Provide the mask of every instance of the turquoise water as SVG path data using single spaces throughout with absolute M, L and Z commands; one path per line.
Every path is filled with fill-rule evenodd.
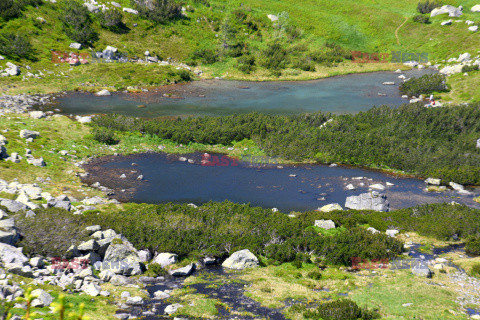
M 398 88 L 400 83 L 399 74 L 392 72 L 375 72 L 377 73 L 355 74 L 310 81 L 284 82 L 255 82 L 212 80 L 196 81 L 185 84 L 162 87 L 154 91 L 139 94 L 115 93 L 106 97 L 98 97 L 89 93 L 71 93 L 59 98 L 56 106 L 65 114 L 80 115 L 102 113 L 115 113 L 140 117 L 178 116 L 187 115 L 197 116 L 210 115 L 216 116 L 251 112 L 255 111 L 270 114 L 294 114 L 319 111 L 337 113 L 355 113 L 369 109 L 375 105 L 397 106 L 409 101 L 401 98 Z M 413 70 L 403 73 L 408 77 L 416 77 L 436 71 L 429 69 L 424 70 Z M 383 85 L 382 82 L 395 82 L 395 85 Z M 138 105 L 145 105 L 141 109 Z

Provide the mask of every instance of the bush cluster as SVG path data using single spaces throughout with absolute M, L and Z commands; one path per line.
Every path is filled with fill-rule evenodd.
M 418 96 L 422 94 L 430 94 L 436 92 L 442 92 L 447 91 L 447 87 L 444 76 L 440 74 L 432 74 L 428 75 L 425 75 L 418 78 L 412 78 L 405 82 L 400 85 L 400 90 L 405 94 L 411 96 Z
M 414 22 L 416 22 L 426 24 L 430 23 L 429 18 L 428 16 L 424 15 L 417 15 L 413 17 Z
M 135 6 L 138 11 L 140 16 L 154 23 L 159 24 L 165 24 L 182 18 L 182 5 L 172 0 L 153 0 L 149 1 L 145 0 L 138 1 L 132 0 L 132 4 Z
M 435 1 L 430 2 L 429 0 L 428 0 L 424 2 L 419 2 L 417 6 L 417 11 L 422 14 L 432 13 L 431 12 L 432 10 L 436 8 L 441 6 L 440 4 Z
M 2 18 L 6 21 L 19 17 L 20 17 L 24 8 L 29 5 L 33 6 L 37 6 L 42 4 L 42 0 L 2 0 L 0 3 L 0 18 Z
M 0 33 L 0 54 L 1 54 L 9 58 L 17 60 L 21 58 L 34 59 L 33 53 L 34 51 L 32 46 L 28 38 L 22 35 L 13 33 L 5 32 L 7 33 Z
M 83 44 L 89 44 L 98 40 L 98 33 L 94 29 L 92 23 L 93 23 L 88 9 L 83 5 L 75 0 L 68 0 L 63 3 L 59 18 L 62 23 L 65 34 L 74 41 Z
M 470 65 L 466 65 L 462 67 L 462 73 L 475 71 L 479 71 L 480 67 L 479 65 L 475 65 L 469 66 Z
M 367 308 L 361 308 L 353 301 L 345 299 L 338 300 L 322 303 L 317 309 L 313 310 L 309 310 L 305 311 L 303 315 L 307 319 L 339 320 L 349 320 L 358 319 L 365 320 L 376 319 L 380 318 L 380 314 L 378 312 L 366 309 Z
M 113 145 L 119 142 L 115 139 L 115 135 L 114 131 L 108 128 L 95 128 L 93 131 L 93 137 L 96 141 L 109 145 Z
M 124 33 L 128 30 L 126 26 L 122 21 L 123 16 L 121 12 L 117 9 L 109 9 L 111 10 L 107 10 L 104 12 L 101 11 L 97 14 L 101 27 L 116 33 Z

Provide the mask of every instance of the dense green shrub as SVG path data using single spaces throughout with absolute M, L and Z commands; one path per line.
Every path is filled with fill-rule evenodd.
M 248 74 L 254 71 L 256 67 L 255 64 L 255 57 L 252 55 L 246 55 L 239 57 L 237 60 L 237 68 L 244 73 Z
M 424 2 L 419 2 L 417 6 L 417 11 L 422 14 L 432 13 L 431 12 L 432 10 L 436 8 L 441 6 L 440 4 L 435 1 L 430 2 L 429 0 L 428 0 Z
M 196 61 L 200 61 L 203 64 L 212 64 L 218 61 L 218 56 L 214 50 L 205 48 L 201 48 L 203 49 L 198 49 L 193 52 L 191 59 Z
M 418 96 L 422 94 L 430 94 L 434 92 L 440 92 L 447 91 L 447 87 L 444 76 L 440 74 L 432 74 L 428 75 L 425 75 L 418 78 L 412 78 L 405 82 L 400 85 L 400 91 L 407 95 L 412 96 Z
M 160 264 L 156 263 L 152 263 L 148 265 L 148 269 L 145 273 L 144 276 L 148 276 L 153 277 L 163 276 L 167 274 L 167 272 Z
M 182 18 L 181 4 L 177 3 L 172 0 L 164 0 L 138 1 L 132 0 L 132 4 L 134 5 L 138 11 L 140 16 L 157 24 L 165 24 L 178 19 Z
M 422 15 L 417 15 L 413 17 L 413 21 L 416 22 L 426 24 L 430 23 L 429 18 L 428 16 Z
M 478 236 L 473 236 L 467 240 L 465 246 L 465 250 L 467 254 L 472 255 L 479 256 L 480 254 L 480 237 Z
M 18 245 L 24 248 L 25 253 L 31 255 L 38 255 L 58 257 L 64 257 L 66 252 L 69 247 L 80 242 L 88 239 L 88 232 L 84 229 L 87 225 L 83 223 L 80 215 L 74 215 L 62 209 L 53 208 L 47 209 L 35 209 L 36 217 L 25 217 L 25 214 L 20 213 L 15 216 L 15 223 L 21 234 L 22 238 Z
M 42 4 L 42 0 L 0 0 L 0 17 L 7 21 L 11 19 L 19 17 L 21 15 L 21 11 L 28 5 L 37 6 Z
M 88 9 L 80 3 L 75 0 L 67 0 L 62 4 L 62 8 L 58 19 L 62 22 L 64 33 L 72 40 L 82 44 L 89 44 L 98 40 L 98 35 L 92 25 L 92 21 Z
M 479 71 L 480 67 L 479 65 L 475 65 L 469 66 L 470 65 L 466 65 L 462 67 L 462 72 L 464 73 L 466 72 Z
M 308 278 L 315 280 L 321 280 L 322 276 L 321 272 L 317 270 L 313 270 L 315 271 L 310 271 L 307 275 Z
M 480 263 L 474 263 L 476 264 L 472 265 L 471 272 L 470 270 L 471 275 L 476 276 L 480 276 Z
M 103 12 L 101 11 L 97 14 L 99 21 L 100 25 L 104 28 L 113 32 L 118 33 L 124 33 L 128 31 L 128 30 L 126 26 L 122 21 L 123 16 L 121 12 L 117 9 L 111 9 Z
M 262 66 L 268 69 L 273 71 L 277 71 L 283 69 L 286 65 L 288 61 L 288 56 L 287 51 L 282 43 L 278 41 L 270 43 L 267 47 L 262 53 L 263 60 L 262 61 Z
M 334 301 L 322 303 L 316 310 L 308 310 L 304 312 L 304 317 L 308 319 L 339 320 L 355 320 L 360 319 L 364 320 L 375 319 L 381 318 L 378 312 L 369 310 L 365 308 L 361 308 L 353 301 L 345 299 L 342 299 Z
M 94 140 L 108 145 L 112 145 L 118 143 L 118 142 L 115 138 L 115 134 L 113 130 L 106 128 L 96 128 L 93 130 L 93 134 Z
M 19 59 L 21 58 L 34 59 L 33 55 L 34 51 L 32 46 L 28 38 L 19 34 L 9 33 L 0 33 L 0 54 L 12 59 Z

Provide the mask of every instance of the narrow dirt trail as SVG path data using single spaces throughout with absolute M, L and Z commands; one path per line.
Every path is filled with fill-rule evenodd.
M 395 30 L 395 36 L 397 40 L 397 44 L 400 45 L 400 38 L 399 40 L 398 32 L 408 20 L 408 17 L 406 17 L 404 22 Z

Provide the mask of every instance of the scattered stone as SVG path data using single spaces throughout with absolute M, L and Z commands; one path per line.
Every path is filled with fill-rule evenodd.
M 192 274 L 195 270 L 196 269 L 196 265 L 193 263 L 181 268 L 169 271 L 169 274 L 173 276 L 188 276 Z
M 339 210 L 343 210 L 343 208 L 337 203 L 332 203 L 334 204 L 329 204 L 322 207 L 318 209 L 319 211 L 324 212 L 329 212 Z
M 471 8 L 472 13 L 473 12 L 480 12 L 480 4 L 478 4 L 474 6 Z
M 53 301 L 53 297 L 45 291 L 41 289 L 36 289 L 31 292 L 32 296 L 37 297 L 32 301 L 31 306 L 34 307 L 40 307 L 38 308 L 46 307 L 50 306 L 50 305 Z
M 41 135 L 40 134 L 40 133 L 36 131 L 33 131 L 24 129 L 20 131 L 20 137 L 24 139 L 28 139 L 30 138 L 34 139 Z
M 386 230 L 386 234 L 390 237 L 395 237 L 399 232 L 398 230 L 390 229 L 388 230 Z
M 438 15 L 447 14 L 451 17 L 459 17 L 463 14 L 461 6 L 458 8 L 455 7 L 450 5 L 445 5 L 439 8 L 436 8 L 432 10 L 430 16 L 433 17 Z
M 419 263 L 419 264 L 414 266 L 412 270 L 412 272 L 414 275 L 423 277 L 430 278 L 433 276 L 433 272 L 424 264 L 423 263 Z
M 268 19 L 269 19 L 273 22 L 277 21 L 278 20 L 278 16 L 271 14 L 269 14 L 267 15 Z
M 449 20 L 441 22 L 441 25 L 444 26 L 448 25 L 452 25 L 453 21 L 454 20 Z
M 110 96 L 111 94 L 108 90 L 104 89 L 95 93 L 96 96 Z
M 183 305 L 179 304 L 172 304 L 174 305 L 169 305 L 165 308 L 164 312 L 169 315 L 175 313 L 178 309 L 183 307 Z
M 315 220 L 314 226 L 327 230 L 334 229 L 336 228 L 335 223 L 331 220 Z
M 129 13 L 136 15 L 138 14 L 138 11 L 131 8 L 123 8 L 123 11 Z
M 470 26 L 468 29 L 469 31 L 476 32 L 478 31 L 478 26 Z
M 380 184 L 372 184 L 374 185 L 370 185 L 369 188 L 370 189 L 381 191 L 383 191 L 387 188 L 384 185 Z
M 438 186 L 441 184 L 441 179 L 429 178 L 428 177 L 425 181 L 426 184 Z
M 87 295 L 94 297 L 98 296 L 102 290 L 101 289 L 98 285 L 94 283 L 91 283 L 87 285 L 83 290 Z
M 152 263 L 155 263 L 161 265 L 163 269 L 164 268 L 177 262 L 177 260 L 178 256 L 176 254 L 168 253 L 160 253 L 153 259 Z
M 78 43 L 72 43 L 68 46 L 73 49 L 80 50 L 82 46 L 82 44 Z
M 373 234 L 379 233 L 381 232 L 376 229 L 372 227 L 368 227 L 370 228 L 367 228 L 367 231 L 371 232 Z

